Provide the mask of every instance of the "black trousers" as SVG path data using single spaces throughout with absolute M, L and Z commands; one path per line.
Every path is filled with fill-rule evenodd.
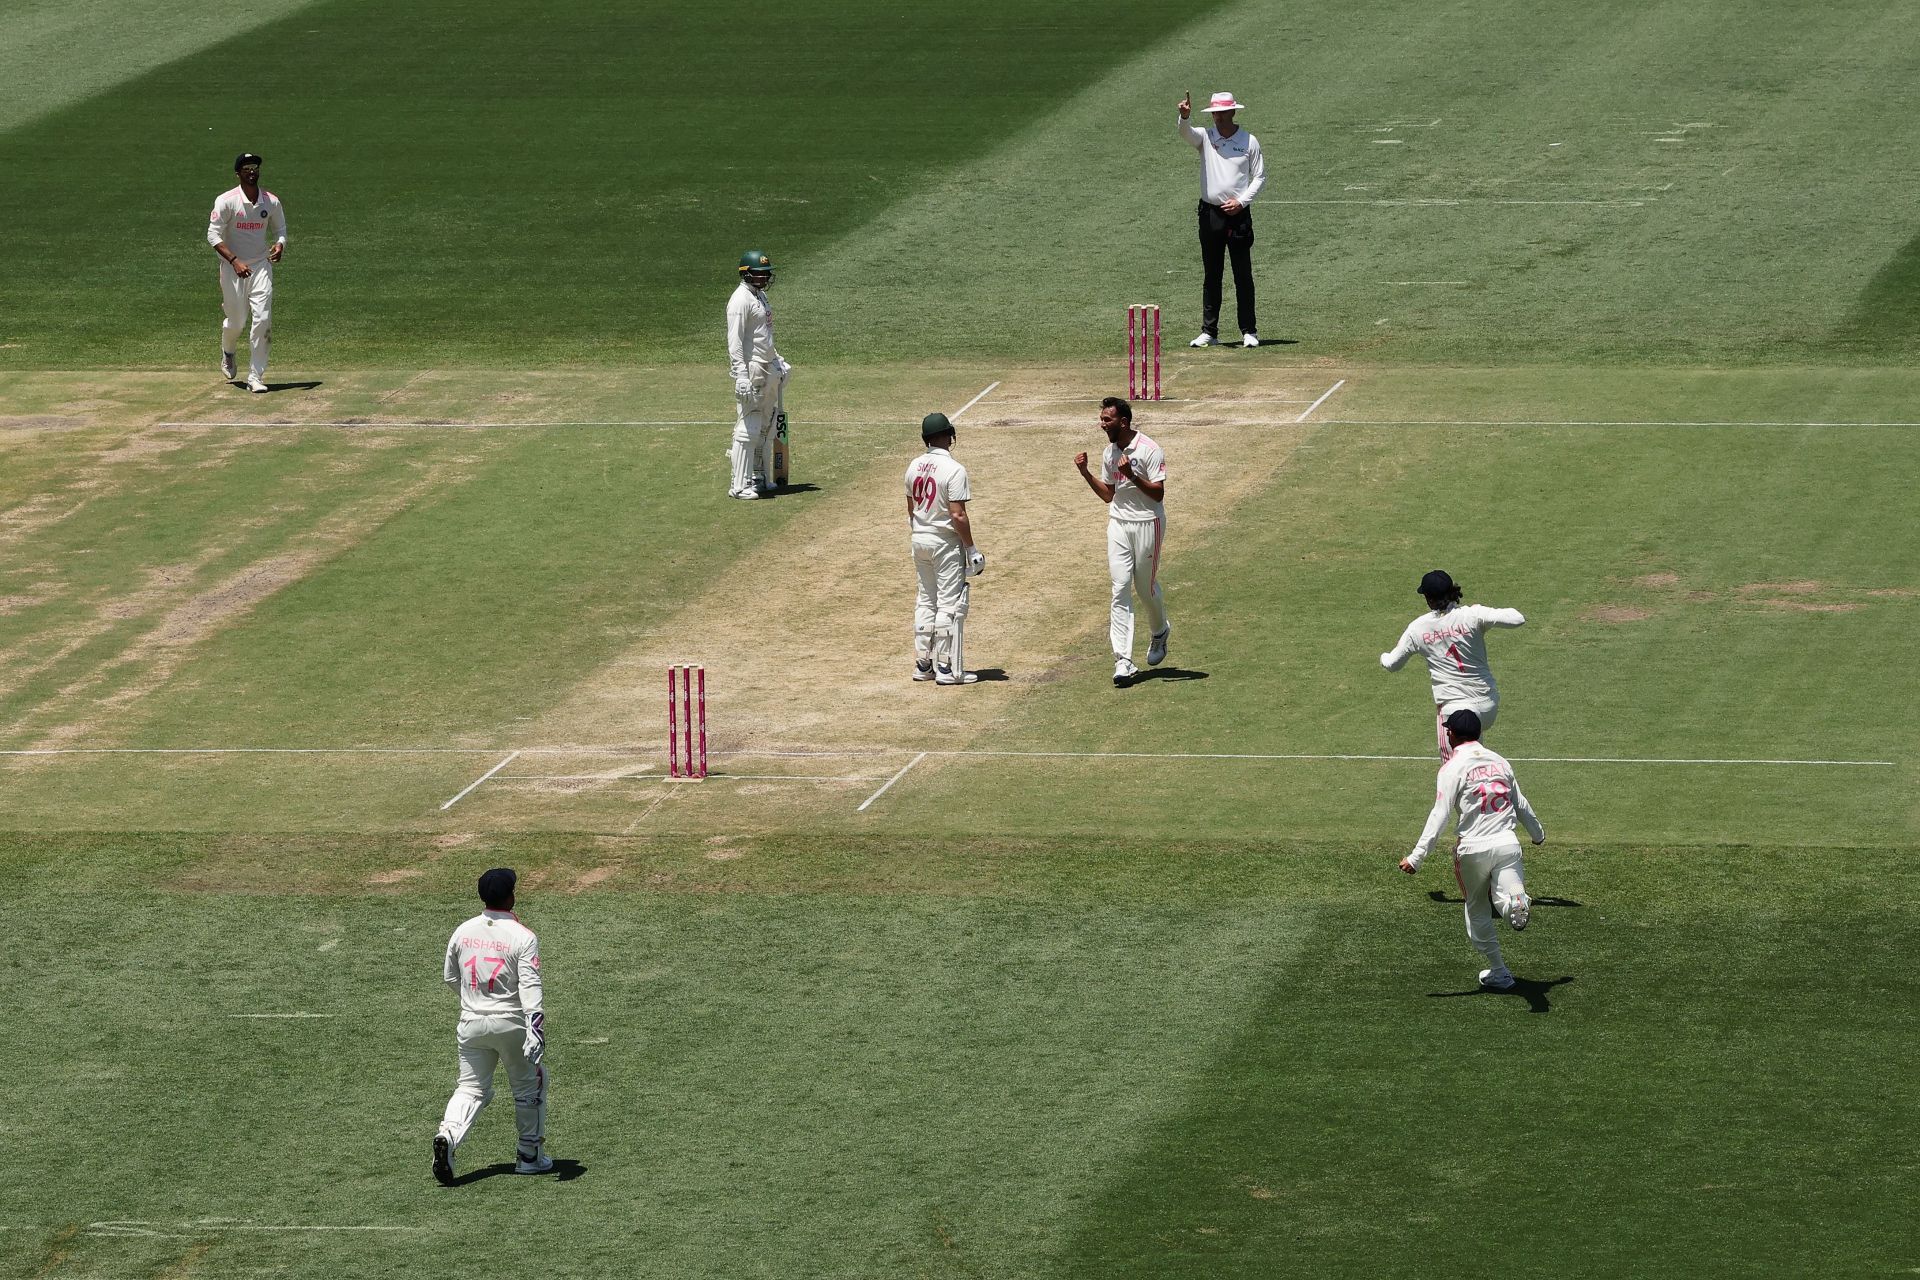
M 1222 293 L 1224 259 L 1231 255 L 1236 297 L 1238 325 L 1242 333 L 1257 333 L 1255 294 L 1250 252 L 1254 236 L 1250 209 L 1244 207 L 1232 215 L 1204 201 L 1198 204 L 1198 230 L 1203 262 L 1203 331 L 1218 338 Z

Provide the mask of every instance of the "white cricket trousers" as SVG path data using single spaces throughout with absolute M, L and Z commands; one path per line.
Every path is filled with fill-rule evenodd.
M 253 377 L 263 378 L 267 367 L 272 324 L 271 315 L 273 284 L 273 265 L 266 260 L 250 265 L 250 275 L 243 279 L 223 260 L 219 267 L 224 313 L 221 340 L 223 354 L 236 352 L 240 334 L 251 316 L 250 347 L 250 372 Z
M 788 376 L 784 366 L 777 370 L 755 363 L 750 369 L 751 390 L 745 398 L 736 394 L 736 419 L 729 456 L 731 469 L 731 492 L 738 492 L 756 485 L 770 485 L 774 470 L 774 457 L 777 421 L 783 405 L 784 391 Z
M 942 539 L 916 533 L 912 539 L 912 551 L 917 580 L 915 612 L 915 657 L 951 661 L 953 626 L 967 617 L 970 592 L 965 572 L 966 558 L 957 539 Z
M 1498 970 L 1504 967 L 1496 927 L 1498 918 L 1504 918 L 1513 899 L 1524 892 L 1522 849 L 1516 837 L 1480 852 L 1455 852 L 1453 863 L 1456 879 L 1465 900 L 1464 913 L 1467 933 L 1472 946 L 1487 959 L 1491 968 Z
M 1130 659 L 1134 641 L 1135 595 L 1153 636 L 1166 631 L 1168 623 L 1157 575 L 1165 531 L 1165 519 L 1163 515 L 1152 521 L 1110 519 L 1108 529 L 1108 552 L 1111 587 L 1110 641 L 1115 658 Z
M 458 1026 L 458 1084 L 446 1108 L 439 1130 L 457 1149 L 481 1111 L 491 1099 L 496 1065 L 504 1065 L 513 1097 L 520 1152 L 538 1154 L 544 1141 L 548 1081 L 545 1065 L 529 1062 L 524 1054 L 525 1024 L 518 1015 L 464 1016 Z
M 1445 719 L 1458 709 L 1474 710 L 1480 721 L 1483 737 L 1497 719 L 1498 702 L 1496 698 L 1490 701 L 1455 701 L 1437 706 L 1436 718 L 1439 753 L 1443 764 L 1449 760 L 1452 752 L 1445 728 Z

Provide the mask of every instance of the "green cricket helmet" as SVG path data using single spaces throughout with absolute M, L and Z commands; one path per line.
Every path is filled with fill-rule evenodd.
M 749 250 L 741 255 L 739 266 L 739 272 L 742 278 L 757 287 L 763 288 L 772 282 L 774 277 L 774 269 L 769 255 L 761 250 Z

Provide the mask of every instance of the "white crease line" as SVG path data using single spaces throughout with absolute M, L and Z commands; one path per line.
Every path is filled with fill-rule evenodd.
M 550 775 L 499 775 L 494 781 L 587 781 L 610 782 L 639 781 L 688 781 L 656 773 L 632 774 Z M 830 776 L 808 775 L 758 775 L 711 771 L 705 776 L 709 780 L 721 779 L 751 781 L 795 782 L 855 782 L 880 781 L 884 775 Z
M 303 1232 L 417 1232 L 424 1228 L 409 1226 L 359 1225 L 260 1225 L 211 1219 L 194 1222 L 161 1224 L 145 1220 L 108 1220 L 89 1223 L 84 1229 L 88 1236 L 122 1238 L 159 1238 L 176 1239 L 209 1231 L 222 1232 L 288 1233 Z M 162 1225 L 174 1230 L 162 1230 Z
M 288 429 L 301 428 L 408 429 L 440 428 L 446 429 L 569 428 L 600 427 L 626 427 L 643 428 L 695 426 L 723 426 L 731 424 L 720 420 L 645 420 L 639 421 L 490 422 L 436 421 L 169 421 L 152 424 L 156 428 L 265 428 Z
M 1296 422 L 1303 422 L 1319 407 L 1345 384 L 1346 379 L 1342 378 L 1334 384 L 1308 407 L 1296 420 Z
M 1650 199 L 1570 199 L 1548 200 L 1437 198 L 1381 198 L 1377 199 L 1294 199 L 1260 200 L 1255 203 L 1282 205 L 1325 205 L 1419 207 L 1451 207 L 1467 205 L 1638 207 L 1654 201 Z
M 956 420 L 977 404 L 1002 384 L 997 380 L 990 384 L 951 416 L 949 420 Z
M 252 1013 L 232 1014 L 226 1015 L 231 1019 L 332 1019 L 337 1015 L 303 1012 L 292 1013 Z
M 858 806 L 856 812 L 863 812 L 890 789 L 911 769 L 927 756 L 928 752 L 922 751 L 906 764 L 877 790 Z
M 1920 428 L 1920 422 L 1890 421 L 1867 422 L 1807 421 L 1788 421 L 1574 420 L 1562 421 L 1540 420 L 1371 420 L 1331 419 L 1323 422 L 1335 425 L 1407 427 L 1436 426 L 1479 427 L 1593 427 L 1644 428 L 1653 427 L 1688 428 Z
M 1459 280 L 1448 280 L 1444 281 L 1430 280 L 1403 280 L 1401 281 L 1379 281 L 1381 285 L 1400 286 L 1433 285 L 1467 285 L 1469 281 Z
M 439 808 L 444 812 L 449 809 L 468 794 L 492 777 L 520 754 L 520 750 L 515 750 Z

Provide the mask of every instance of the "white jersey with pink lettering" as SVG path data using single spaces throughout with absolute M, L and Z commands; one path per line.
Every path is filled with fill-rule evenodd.
M 956 461 L 946 449 L 930 447 L 910 463 L 903 479 L 908 500 L 911 532 L 916 536 L 959 545 L 959 536 L 952 517 L 952 503 L 971 501 L 969 477 L 965 467 Z
M 460 925 L 453 933 L 447 947 L 442 978 L 459 991 L 463 1017 L 527 1014 L 541 1012 L 543 994 L 537 936 L 511 912 L 487 910 Z
M 1457 813 L 1460 854 L 1480 853 L 1510 844 L 1517 848 L 1516 820 L 1525 826 L 1535 845 L 1545 841 L 1545 831 L 1520 789 L 1510 762 L 1476 740 L 1460 744 L 1439 771 L 1435 802 L 1419 839 L 1406 860 L 1417 869 L 1446 827 L 1449 816 Z
M 1123 454 L 1129 459 L 1134 475 L 1151 483 L 1164 483 L 1167 476 L 1167 464 L 1164 450 L 1155 441 L 1137 431 L 1124 449 L 1110 442 L 1102 454 L 1100 479 L 1114 490 L 1108 514 L 1113 521 L 1152 523 L 1164 520 L 1164 504 L 1149 497 L 1134 482 L 1119 474 L 1118 463 Z
M 260 188 L 258 200 L 248 201 L 244 188 L 237 185 L 217 197 L 210 215 L 207 236 L 208 243 L 213 246 L 223 243 L 247 266 L 256 267 L 266 261 L 269 249 L 275 244 L 287 244 L 286 220 L 281 200 L 271 192 Z
M 1483 633 L 1489 627 L 1520 627 L 1526 620 L 1519 610 L 1456 604 L 1444 610 L 1425 613 L 1408 624 L 1395 648 L 1379 656 L 1382 667 L 1395 672 L 1416 652 L 1423 657 L 1431 680 L 1434 700 L 1440 707 L 1497 705 L 1498 694 L 1487 656 Z

